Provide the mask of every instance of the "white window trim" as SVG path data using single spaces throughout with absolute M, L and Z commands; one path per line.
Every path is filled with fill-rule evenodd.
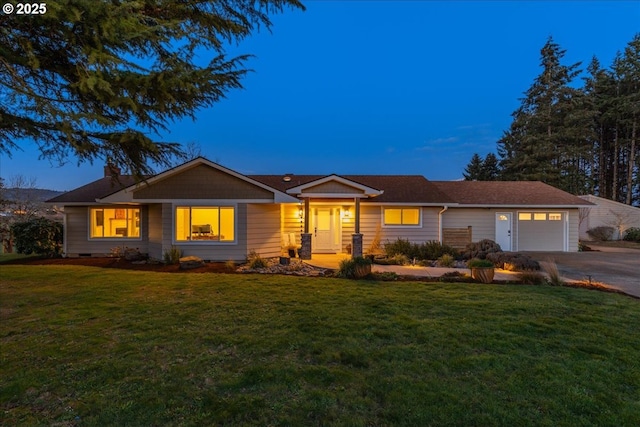
M 203 203 L 196 204 L 174 203 L 172 206 L 172 213 L 171 217 L 172 225 L 172 244 L 181 246 L 185 245 L 192 246 L 230 246 L 238 244 L 238 205 L 233 203 L 219 204 L 201 204 Z M 234 209 L 234 240 L 230 241 L 202 240 L 203 241 L 185 240 L 177 240 L 176 235 L 176 212 L 179 207 L 197 208 L 230 207 Z
M 401 206 L 381 206 L 380 215 L 380 223 L 382 228 L 386 228 L 391 229 L 395 228 L 398 229 L 415 229 L 422 228 L 423 218 L 423 211 L 421 206 L 411 206 L 403 205 Z M 410 224 L 406 225 L 400 224 L 392 224 L 388 225 L 384 223 L 384 216 L 386 208 L 391 209 L 418 209 L 419 213 L 419 224 Z
M 87 237 L 88 241 L 103 242 L 130 242 L 141 241 L 143 240 L 142 213 L 142 206 L 126 207 L 115 207 L 112 205 L 108 205 L 106 206 L 91 206 L 87 207 Z M 91 237 L 91 229 L 92 225 L 91 222 L 92 218 L 91 214 L 92 210 L 97 209 L 138 209 L 140 216 L 139 237 Z

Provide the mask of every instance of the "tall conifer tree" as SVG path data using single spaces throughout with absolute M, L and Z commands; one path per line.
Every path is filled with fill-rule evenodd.
M 569 154 L 568 147 L 574 143 L 575 135 L 567 131 L 564 125 L 574 112 L 574 102 L 577 91 L 569 85 L 579 72 L 579 63 L 567 66 L 560 62 L 566 53 L 550 37 L 541 50 L 541 66 L 543 70 L 525 94 L 521 105 L 512 115 L 514 119 L 509 130 L 505 132 L 502 139 L 498 142 L 504 179 L 521 180 L 539 180 L 562 188 L 566 184 L 563 179 L 562 168 Z

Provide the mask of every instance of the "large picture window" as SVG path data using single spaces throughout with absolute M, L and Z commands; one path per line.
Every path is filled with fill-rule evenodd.
M 401 225 L 416 226 L 420 224 L 420 208 L 384 208 L 384 225 Z
M 230 242 L 235 240 L 235 216 L 234 207 L 210 206 L 205 207 L 176 207 L 176 222 L 175 226 L 176 234 L 176 241 L 211 241 Z
M 90 208 L 90 238 L 119 238 L 117 239 L 130 238 L 136 239 L 140 238 L 140 208 Z

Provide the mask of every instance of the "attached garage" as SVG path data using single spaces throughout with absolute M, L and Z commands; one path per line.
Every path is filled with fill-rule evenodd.
M 472 241 L 476 242 L 485 239 L 491 239 L 499 243 L 504 250 L 517 251 L 579 251 L 578 229 L 580 209 L 594 207 L 592 203 L 541 182 L 525 181 L 435 181 L 434 183 L 441 192 L 448 195 L 455 204 L 448 205 L 440 212 L 442 228 L 460 228 L 471 227 Z
M 518 232 L 518 251 L 568 251 L 568 237 L 567 228 L 568 216 L 567 212 L 551 211 L 542 212 L 540 211 L 519 211 L 517 216 Z

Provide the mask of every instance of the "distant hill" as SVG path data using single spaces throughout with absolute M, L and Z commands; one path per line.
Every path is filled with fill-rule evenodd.
M 5 188 L 4 191 L 3 197 L 8 200 L 13 201 L 19 199 L 26 199 L 38 202 L 44 202 L 65 192 L 45 189 L 35 189 L 13 188 Z

